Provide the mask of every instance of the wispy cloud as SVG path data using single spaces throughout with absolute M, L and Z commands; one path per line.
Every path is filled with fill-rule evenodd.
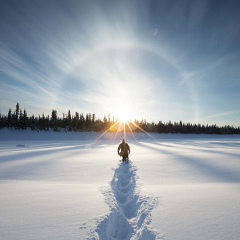
M 209 118 L 217 118 L 233 115 L 239 115 L 240 114 L 240 110 L 235 110 L 231 111 L 223 112 L 207 116 Z

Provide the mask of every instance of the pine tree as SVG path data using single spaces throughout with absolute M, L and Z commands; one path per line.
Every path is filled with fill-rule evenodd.
M 57 119 L 57 110 L 52 110 L 51 122 L 51 126 L 54 131 L 57 131 L 58 130 Z
M 15 128 L 18 128 L 19 126 L 19 103 L 17 103 L 15 113 L 14 115 L 15 119 L 15 123 L 14 124 Z
M 67 125 L 68 129 L 72 131 L 72 119 L 70 109 L 68 112 L 67 121 Z
M 19 129 L 23 129 L 23 116 L 22 109 L 20 109 L 19 117 L 18 128 Z
M 27 129 L 28 125 L 27 127 L 28 124 L 27 121 L 28 123 L 28 119 L 26 110 L 24 108 L 23 119 L 23 129 Z
M 7 120 L 7 124 L 10 129 L 12 126 L 12 113 L 10 108 L 9 110 Z
M 85 120 L 83 113 L 80 114 L 79 125 L 79 130 L 82 131 L 84 130 Z

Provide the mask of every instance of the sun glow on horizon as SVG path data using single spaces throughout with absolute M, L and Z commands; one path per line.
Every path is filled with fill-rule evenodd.
M 131 134 L 136 141 L 138 141 L 137 140 L 134 133 L 137 129 L 139 132 L 139 130 L 147 135 L 153 139 L 155 139 L 153 136 L 142 128 L 136 123 L 130 119 L 128 115 L 124 112 L 123 114 L 122 112 L 121 118 L 119 117 L 117 121 L 112 124 L 109 128 L 96 139 L 95 142 L 99 140 L 100 138 L 104 136 L 109 132 L 115 131 L 116 133 L 114 139 L 120 134 L 122 135 L 123 139 L 126 139 L 127 137 L 127 133 L 131 133 Z

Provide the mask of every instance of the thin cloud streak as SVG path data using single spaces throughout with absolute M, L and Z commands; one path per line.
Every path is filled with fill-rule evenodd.
M 240 114 L 240 110 L 233 110 L 235 111 L 231 111 L 219 113 L 208 116 L 208 118 L 217 118 L 225 116 L 234 115 L 239 115 Z

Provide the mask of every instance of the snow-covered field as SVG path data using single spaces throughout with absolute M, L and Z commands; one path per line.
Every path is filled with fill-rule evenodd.
M 130 160 L 128 164 L 120 163 L 116 148 L 122 139 L 122 135 L 108 134 L 97 140 L 99 133 L 67 133 L 16 131 L 0 130 L 0 239 L 6 240 L 51 239 L 61 240 L 80 239 L 121 239 L 150 240 L 155 239 L 178 240 L 214 239 L 219 240 L 236 240 L 240 238 L 240 136 L 194 135 L 153 135 L 154 139 L 145 134 L 135 134 L 136 139 L 129 134 L 126 139 L 131 148 Z

